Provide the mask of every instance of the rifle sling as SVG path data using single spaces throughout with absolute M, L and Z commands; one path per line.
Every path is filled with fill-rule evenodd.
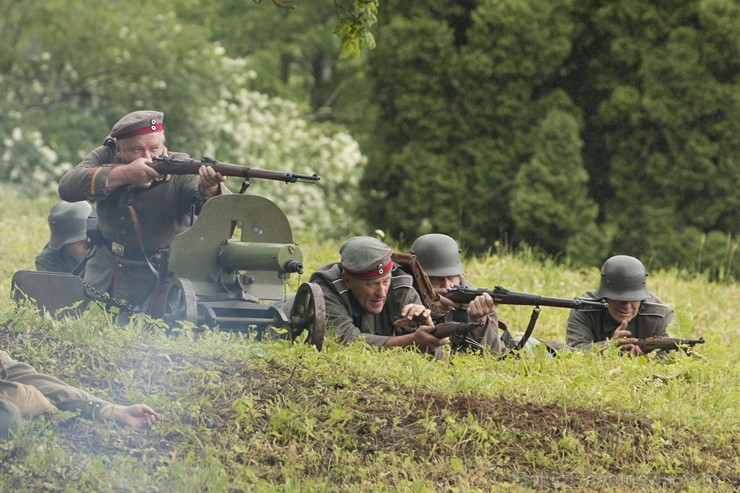
M 127 207 L 131 216 L 133 225 L 139 246 L 148 266 L 158 281 L 159 279 L 159 272 L 153 265 L 147 255 L 145 249 L 141 227 L 136 211 L 133 204 L 133 187 L 129 187 L 128 196 Z
M 532 312 L 529 323 L 526 330 L 524 334 L 516 345 L 513 349 L 514 351 L 518 351 L 522 349 L 532 334 L 541 310 L 539 306 L 535 306 Z

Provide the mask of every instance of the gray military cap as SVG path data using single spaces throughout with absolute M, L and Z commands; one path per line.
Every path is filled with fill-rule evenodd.
M 15 433 L 19 427 L 22 421 L 22 415 L 18 407 L 11 401 L 5 398 L 0 398 L 0 438 L 8 438 L 10 435 Z
M 393 264 L 391 256 L 392 256 L 392 249 L 376 238 L 364 236 L 350 238 L 344 243 L 340 249 L 341 263 L 342 269 L 352 276 L 370 279 L 381 276 L 391 270 Z
M 109 137 L 117 140 L 124 139 L 148 133 L 159 132 L 163 131 L 163 125 L 164 114 L 160 112 L 151 110 L 143 110 L 130 113 L 121 118 L 112 128 Z
M 78 242 L 87 238 L 87 220 L 92 210 L 92 206 L 88 202 L 84 201 L 70 203 L 70 202 L 61 201 L 52 207 L 48 215 L 48 221 L 51 234 L 49 244 L 50 248 L 56 250 L 67 244 Z

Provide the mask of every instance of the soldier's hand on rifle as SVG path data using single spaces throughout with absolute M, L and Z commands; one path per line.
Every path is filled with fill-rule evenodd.
M 430 315 L 431 313 L 429 309 L 419 304 L 407 304 L 402 309 L 400 313 L 401 319 L 405 319 L 409 321 L 417 321 L 419 325 L 426 326 L 434 326 Z
M 449 343 L 449 337 L 438 338 L 429 332 L 434 332 L 435 328 L 433 325 L 423 325 L 411 334 L 412 338 L 412 344 L 427 353 L 434 353 L 439 348 Z
M 152 161 L 144 157 L 140 157 L 127 164 L 113 166 L 110 170 L 106 184 L 106 189 L 113 189 L 125 185 L 131 185 L 141 188 L 148 188 L 156 178 L 161 178 L 161 174 L 151 167 Z
M 430 317 L 430 310 L 426 309 L 423 305 L 415 304 L 409 304 L 404 306 L 400 314 L 401 317 L 393 322 L 394 326 L 399 327 L 417 328 L 412 332 L 397 336 L 391 336 L 385 342 L 384 347 L 401 347 L 414 346 L 427 353 L 434 353 L 439 347 L 443 346 L 449 342 L 449 337 L 438 338 L 432 334 L 435 330 L 435 328 Z
M 644 353 L 637 344 L 639 339 L 634 338 L 631 333 L 627 328 L 628 321 L 623 320 L 620 324 L 614 331 L 611 338 L 620 349 L 620 351 L 637 355 L 643 355 Z
M 444 296 L 444 294 L 440 294 L 439 299 L 431 304 L 431 317 L 434 319 L 445 317 L 450 311 L 459 309 L 459 304 L 455 303 Z
M 225 177 L 216 171 L 210 166 L 204 166 L 199 167 L 199 183 L 198 187 L 201 194 L 205 197 L 212 197 L 218 194 L 220 183 L 225 181 Z
M 483 320 L 487 316 L 495 312 L 496 306 L 492 297 L 487 293 L 483 293 L 470 302 L 467 310 L 469 322 L 477 322 Z

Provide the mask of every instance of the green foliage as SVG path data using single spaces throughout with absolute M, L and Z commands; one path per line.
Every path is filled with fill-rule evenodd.
M 265 188 L 293 216 L 301 195 L 316 208 L 294 220 L 312 236 L 361 232 L 366 228 L 355 214 L 404 243 L 429 230 L 451 234 L 472 251 L 530 243 L 522 248 L 551 252 L 570 262 L 597 265 L 609 254 L 628 252 L 655 267 L 687 269 L 729 281 L 737 278 L 737 241 L 740 216 L 739 173 L 740 98 L 737 91 L 740 7 L 732 0 L 692 0 L 685 2 L 492 0 L 459 2 L 390 0 L 381 8 L 376 0 L 325 0 L 310 5 L 289 0 L 255 2 L 192 0 L 137 2 L 0 0 L 0 82 L 5 92 L 0 104 L 0 179 L 29 195 L 52 193 L 59 176 L 105 137 L 107 130 L 124 112 L 149 107 L 165 111 L 169 147 L 198 156 L 209 152 L 220 158 L 256 160 L 271 168 L 294 166 L 328 175 L 319 187 L 288 194 Z M 558 210 L 553 194 L 522 198 L 518 181 L 536 161 L 538 128 L 552 111 L 574 115 L 583 146 L 573 164 L 588 171 L 588 198 L 598 205 L 596 217 L 575 234 L 536 237 L 523 230 L 521 210 L 528 201 Z M 336 28 L 347 36 L 345 50 L 354 51 L 372 43 L 371 31 L 376 32 L 380 47 L 357 57 L 338 59 L 342 41 L 332 31 Z M 361 194 L 357 192 L 358 167 L 364 167 Z M 316 122 L 349 125 L 350 131 L 334 126 L 312 125 Z
M 292 219 L 294 227 L 336 236 L 361 227 L 361 221 L 356 221 L 351 198 L 356 194 L 359 168 L 364 159 L 355 140 L 340 126 L 315 123 L 303 118 L 295 104 L 283 99 L 272 99 L 248 88 L 256 76 L 243 58 L 227 58 L 222 47 L 208 40 L 208 30 L 177 15 L 174 6 L 187 13 L 188 3 L 136 2 L 119 5 L 108 2 L 96 2 L 96 9 L 86 8 L 86 2 L 29 2 L 7 19 L 1 20 L 4 49 L 0 63 L 7 68 L 0 77 L 7 90 L 0 111 L 8 117 L 0 121 L 0 131 L 6 136 L 0 143 L 0 181 L 14 183 L 25 195 L 55 194 L 58 179 L 87 152 L 101 143 L 110 127 L 124 114 L 139 108 L 158 108 L 166 114 L 165 125 L 170 149 L 259 167 L 319 173 L 324 179 L 319 186 L 289 193 L 269 183 L 261 187 L 261 192 L 278 201 Z M 100 48 L 95 39 L 107 39 Z M 197 10 L 199 3 L 188 6 Z
M 341 15 L 340 21 L 334 31 L 341 41 L 340 57 L 343 58 L 354 56 L 358 56 L 363 48 L 371 49 L 375 49 L 375 39 L 370 29 L 377 23 L 378 4 L 378 0 L 354 0 L 353 8 Z
M 453 32 L 438 21 L 422 17 L 409 21 L 398 17 L 383 33 L 385 42 L 373 53 L 373 62 L 380 77 L 376 91 L 381 114 L 368 153 L 376 159 L 390 159 L 381 166 L 372 164 L 366 168 L 363 186 L 373 191 L 365 196 L 363 205 L 370 224 L 388 229 L 392 236 L 413 241 L 417 226 L 437 230 L 464 229 L 460 221 L 460 207 L 466 198 L 458 192 L 467 179 L 456 166 L 456 161 L 444 154 L 453 128 L 445 93 L 453 60 L 453 50 L 443 48 L 452 41 Z M 449 206 L 449 210 L 440 214 L 441 208 Z M 412 210 L 408 210 L 409 203 L 414 203 Z M 394 122 L 390 126 L 379 122 Z M 399 216 L 400 209 L 408 212 Z
M 284 210 L 294 228 L 325 237 L 339 237 L 362 230 L 362 223 L 354 220 L 353 199 L 357 192 L 361 165 L 365 162 L 357 142 L 338 125 L 311 123 L 300 117 L 297 106 L 288 100 L 273 98 L 245 88 L 247 67 L 243 60 L 224 59 L 220 100 L 217 106 L 202 108 L 198 120 L 203 126 L 202 141 L 207 143 L 204 152 L 223 160 L 260 168 L 273 168 L 309 174 L 318 173 L 322 180 L 316 185 L 295 184 L 288 194 L 285 183 L 261 181 L 252 185 L 250 189 L 273 200 Z
M 549 112 L 542 121 L 536 134 L 532 159 L 520 168 L 515 179 L 511 205 L 513 220 L 519 236 L 532 245 L 539 245 L 552 255 L 566 254 L 583 265 L 596 264 L 605 257 L 605 240 L 599 234 L 595 221 L 597 214 L 597 205 L 587 197 L 587 174 L 582 165 L 580 150 L 582 146 L 575 117 L 558 110 Z M 585 237 L 588 241 L 579 241 Z
M 677 266 L 696 270 L 695 255 L 684 254 L 674 245 L 681 244 L 695 252 L 702 247 L 703 236 L 713 234 L 731 238 L 726 251 L 731 253 L 740 223 L 738 199 L 740 110 L 737 86 L 740 9 L 736 2 L 710 1 L 648 3 L 631 0 L 612 2 L 543 2 L 512 0 L 472 2 L 448 9 L 433 3 L 425 10 L 420 2 L 390 2 L 384 13 L 370 74 L 376 85 L 374 96 L 382 108 L 365 178 L 375 197 L 389 197 L 388 207 L 379 212 L 376 207 L 367 208 L 367 218 L 400 237 L 413 238 L 429 225 L 445 233 L 454 228 L 424 213 L 415 224 L 406 211 L 422 211 L 427 195 L 406 196 L 403 208 L 396 197 L 409 188 L 391 169 L 408 156 L 407 148 L 433 150 L 435 159 L 419 165 L 416 174 L 439 173 L 437 163 L 455 167 L 462 178 L 449 184 L 452 196 L 466 196 L 467 212 L 458 221 L 465 229 L 459 238 L 468 249 L 484 250 L 497 241 L 517 244 L 520 240 L 575 262 L 596 265 L 611 253 L 628 253 L 648 260 L 656 267 Z M 583 148 L 571 155 L 571 164 L 587 171 L 587 194 L 582 173 L 563 174 L 576 192 L 576 201 L 543 187 L 525 195 L 521 181 L 526 177 L 547 183 L 563 164 L 539 163 L 538 127 L 553 110 L 575 115 Z M 562 217 L 527 217 L 533 209 L 554 211 L 567 206 L 583 209 L 583 225 L 578 234 L 557 230 L 537 236 L 528 224 L 564 223 Z M 700 268 L 733 280 L 727 256 L 718 255 Z M 418 83 L 419 66 L 428 70 L 434 88 Z M 423 60 L 440 59 L 436 68 L 428 69 Z M 408 132 L 408 120 L 412 122 L 421 132 Z
M 188 131 L 183 123 L 192 117 L 188 114 L 196 96 L 200 104 L 208 105 L 216 95 L 211 74 L 218 60 L 215 47 L 206 43 L 203 32 L 180 24 L 173 11 L 162 2 L 140 2 L 114 3 L 95 0 L 64 2 L 0 2 L 0 11 L 13 13 L 0 19 L 2 80 L 4 94 L 0 110 L 6 117 L 0 121 L 0 133 L 11 138 L 0 141 L 0 180 L 16 182 L 31 194 L 50 189 L 65 170 L 78 162 L 82 154 L 102 142 L 111 126 L 124 114 L 135 109 L 156 107 L 166 112 L 168 128 L 176 129 L 169 143 L 173 146 L 190 141 L 198 134 L 194 127 Z

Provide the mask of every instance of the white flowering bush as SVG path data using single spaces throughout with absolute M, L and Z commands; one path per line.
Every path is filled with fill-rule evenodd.
M 358 198 L 358 184 L 364 159 L 357 142 L 346 132 L 331 125 L 313 123 L 301 118 L 298 107 L 293 103 L 284 99 L 272 98 L 244 87 L 253 74 L 246 69 L 246 62 L 224 58 L 225 71 L 233 73 L 229 83 L 224 83 L 219 104 L 203 109 L 199 125 L 209 134 L 202 141 L 207 143 L 203 153 L 220 160 L 254 167 L 308 174 L 316 173 L 322 178 L 317 185 L 299 183 L 287 185 L 283 183 L 254 179 L 249 192 L 267 197 L 283 209 L 294 228 L 322 236 L 339 237 L 360 229 L 354 214 L 354 206 Z
M 30 196 L 42 195 L 56 192 L 58 179 L 73 165 L 69 163 L 60 163 L 57 152 L 48 145 L 39 131 L 35 130 L 25 130 L 20 127 L 14 127 L 6 133 L 0 144 L 0 182 L 12 183 L 21 193 Z
M 109 128 L 120 116 L 136 109 L 153 108 L 165 111 L 168 148 L 256 167 L 319 174 L 322 178 L 319 185 L 254 182 L 251 192 L 271 198 L 286 212 L 294 228 L 327 236 L 342 236 L 354 224 L 353 209 L 363 157 L 356 142 L 341 128 L 306 121 L 295 104 L 250 90 L 250 82 L 256 75 L 243 59 L 226 58 L 224 48 L 208 40 L 208 31 L 181 19 L 165 2 L 127 3 L 100 3 L 99 8 L 90 9 L 80 0 L 65 2 L 41 2 L 38 9 L 11 9 L 12 17 L 0 21 L 0 26 L 14 26 L 14 30 L 0 29 L 0 39 L 8 48 L 0 51 L 0 61 L 7 69 L 0 73 L 0 115 L 0 181 L 28 195 L 56 194 L 57 183 L 63 174 L 103 140 Z M 59 18 L 59 29 L 47 29 L 46 18 Z M 104 43 L 90 43 L 90 39 L 109 39 Z

